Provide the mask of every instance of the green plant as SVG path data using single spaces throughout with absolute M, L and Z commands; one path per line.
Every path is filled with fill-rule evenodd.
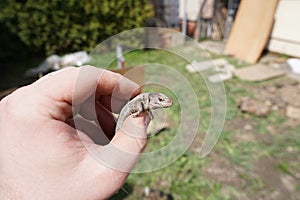
M 22 1 L 14 0 L 5 0 L 0 3 L 0 22 L 5 24 L 9 31 L 15 34 L 29 47 L 33 47 L 44 52 L 48 55 L 54 53 L 63 53 L 78 50 L 90 50 L 100 42 L 108 37 L 125 30 L 143 26 L 146 20 L 153 15 L 152 8 L 147 0 L 136 1 L 132 0 L 127 1 L 125 0 L 83 0 L 79 1 L 75 0 L 64 1 L 58 0 L 26 0 Z

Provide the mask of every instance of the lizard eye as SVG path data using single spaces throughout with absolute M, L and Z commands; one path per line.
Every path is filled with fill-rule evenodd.
M 159 97 L 158 98 L 159 101 L 163 101 L 163 98 Z

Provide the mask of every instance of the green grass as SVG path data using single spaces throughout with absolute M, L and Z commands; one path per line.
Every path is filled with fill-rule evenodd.
M 177 161 L 166 168 L 154 172 L 143 174 L 133 174 L 129 176 L 128 182 L 130 185 L 134 185 L 134 188 L 138 188 L 141 190 L 147 186 L 154 189 L 158 189 L 166 193 L 171 194 L 176 199 L 221 199 L 220 191 L 221 187 L 220 183 L 214 183 L 202 177 L 200 169 L 205 164 L 206 160 L 200 160 L 197 155 L 188 153 L 180 157 Z M 128 195 L 128 199 L 137 199 L 137 196 Z M 119 192 L 123 193 L 122 191 Z
M 289 168 L 288 163 L 284 162 L 281 162 L 278 164 L 278 168 L 284 173 L 290 175 L 292 175 L 292 173 Z
M 170 165 L 157 171 L 149 173 L 137 174 L 131 174 L 125 186 L 129 192 L 128 194 L 121 190 L 113 199 L 141 199 L 143 194 L 143 190 L 146 186 L 152 189 L 161 191 L 165 194 L 171 194 L 174 199 L 237 199 L 243 195 L 254 197 L 257 193 L 266 189 L 264 181 L 251 173 L 256 163 L 260 159 L 272 157 L 277 158 L 287 157 L 287 153 L 285 150 L 289 145 L 299 151 L 300 144 L 299 139 L 299 127 L 290 130 L 291 134 L 287 135 L 275 135 L 268 130 L 268 126 L 272 126 L 277 130 L 285 130 L 283 123 L 287 120 L 283 115 L 272 110 L 271 113 L 265 118 L 250 116 L 248 120 L 254 122 L 255 125 L 253 129 L 258 140 L 249 142 L 236 140 L 232 139 L 238 134 L 246 134 L 243 130 L 232 127 L 226 128 L 213 152 L 220 152 L 219 156 L 228 159 L 231 165 L 240 167 L 244 170 L 237 181 L 238 182 L 246 181 L 246 186 L 232 186 L 213 179 L 208 178 L 203 171 L 204 167 L 209 167 L 213 162 L 210 157 L 203 159 L 199 159 L 199 152 L 191 149 L 186 152 L 177 160 Z M 150 63 L 149 69 L 152 63 L 157 63 L 171 67 L 183 76 L 191 85 L 197 96 L 197 100 L 202 118 L 200 122 L 201 126 L 198 130 L 198 134 L 206 132 L 211 119 L 211 104 L 209 92 L 204 80 L 197 74 L 189 74 L 185 68 L 187 61 L 168 52 L 161 50 L 142 51 L 141 50 L 128 53 L 125 56 L 127 66 L 138 66 L 146 63 Z M 233 78 L 225 83 L 225 87 L 227 96 L 227 107 L 226 120 L 229 124 L 237 118 L 245 118 L 247 114 L 241 113 L 237 107 L 237 100 L 242 97 L 247 96 L 254 97 L 255 95 L 244 88 L 246 87 L 257 87 L 264 83 L 252 83 Z M 171 115 L 172 128 L 163 132 L 149 141 L 146 151 L 152 151 L 166 145 L 172 140 L 176 133 L 175 129 L 180 121 L 180 106 L 176 101 L 175 105 L 166 111 L 169 117 Z M 277 167 L 279 172 L 291 175 L 295 172 L 295 166 L 299 167 L 299 160 L 290 167 L 290 161 L 280 162 Z M 160 91 L 176 98 L 172 92 L 165 88 L 161 87 L 146 87 L 145 91 Z M 241 62 L 234 59 L 224 57 L 238 68 L 248 65 L 247 63 Z M 259 140 L 260 135 L 272 139 L 266 144 L 264 140 Z M 115 69 L 116 63 L 114 60 L 107 68 L 110 69 Z M 186 91 L 178 85 L 177 92 L 185 94 Z M 213 58 L 218 58 L 223 56 L 212 55 Z M 195 114 L 192 109 L 189 114 L 193 116 Z M 160 71 L 154 72 L 149 72 L 160 74 Z M 168 74 L 165 74 L 167 79 Z M 200 144 L 195 145 L 200 147 Z
M 203 138 L 208 128 L 211 118 L 211 105 L 210 94 L 204 80 L 197 74 L 189 74 L 185 68 L 187 61 L 177 56 L 162 50 L 139 51 L 131 52 L 125 55 L 126 61 L 126 66 L 139 66 L 148 62 L 147 72 L 158 76 L 162 71 L 155 71 L 156 67 L 150 67 L 156 63 L 167 66 L 179 73 L 192 87 L 197 97 L 197 105 L 190 108 L 191 103 L 189 94 L 183 85 L 171 79 L 168 71 L 163 71 L 164 79 L 171 82 L 177 93 L 162 86 L 147 85 L 143 91 L 157 91 L 165 93 L 173 98 L 175 104 L 170 108 L 166 109 L 167 116 L 170 117 L 171 128 L 162 131 L 159 135 L 150 139 L 145 152 L 151 152 L 169 144 L 175 136 L 178 125 L 182 120 L 181 116 L 182 108 L 177 97 L 178 93 L 187 99 L 188 114 L 187 118 L 191 119 L 199 113 L 195 113 L 198 107 L 200 111 L 200 126 L 197 131 L 198 136 L 194 145 L 173 163 L 161 169 L 147 173 L 131 174 L 124 187 L 127 192 L 121 190 L 111 199 L 143 199 L 143 191 L 146 186 L 154 190 L 158 190 L 167 195 L 172 195 L 173 199 L 207 199 L 211 200 L 228 199 L 256 199 L 256 195 L 264 191 L 270 191 L 275 190 L 266 184 L 266 180 L 253 174 L 257 162 L 262 159 L 276 159 L 275 173 L 288 175 L 294 177 L 299 173 L 300 163 L 300 136 L 300 125 L 293 127 L 286 125 L 286 117 L 277 111 L 271 111 L 267 117 L 263 118 L 241 113 L 237 106 L 237 99 L 246 96 L 255 97 L 255 94 L 245 88 L 257 88 L 265 83 L 250 83 L 234 78 L 225 82 L 227 109 L 225 128 L 213 152 L 204 159 L 199 159 L 199 149 Z M 209 169 L 220 160 L 227 160 L 233 171 L 239 174 L 232 180 L 235 184 L 220 181 L 217 177 L 208 176 L 204 169 Z M 103 54 L 95 56 L 91 64 L 108 69 L 116 69 L 116 61 L 113 54 Z M 232 125 L 237 119 L 241 119 L 245 122 L 253 124 L 252 132 L 247 132 L 241 127 Z M 9 69 L 7 73 L 14 77 L 20 77 L 26 67 L 22 65 L 16 65 L 16 69 Z M 240 62 L 234 59 L 224 57 L 238 68 L 245 66 L 247 63 Z M 242 134 L 253 136 L 255 140 L 247 141 L 239 139 Z M 224 162 L 219 164 L 219 169 L 226 169 Z M 165 159 L 172 159 L 174 155 L 170 152 Z M 295 187 L 298 192 L 300 187 L 297 182 Z M 224 56 L 212 55 L 213 59 Z M 30 66 L 34 67 L 34 63 L 29 62 Z M 0 88 L 5 89 L 5 84 Z M 266 83 L 272 84 L 272 80 Z M 268 127 L 272 127 L 273 133 Z

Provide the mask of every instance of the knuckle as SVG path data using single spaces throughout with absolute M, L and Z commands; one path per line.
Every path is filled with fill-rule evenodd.
M 0 105 L 1 110 L 7 115 L 12 116 L 20 116 L 22 109 L 22 107 L 26 107 L 26 105 L 24 105 L 26 101 L 25 99 L 26 99 L 29 94 L 27 92 L 27 86 L 24 87 L 20 88 L 15 91 L 1 100 Z

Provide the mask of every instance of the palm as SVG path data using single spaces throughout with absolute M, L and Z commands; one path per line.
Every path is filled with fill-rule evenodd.
M 70 93 L 74 84 L 78 69 L 71 68 L 42 79 L 31 86 L 19 90 L 0 103 L 4 112 L 0 113 L 0 169 L 1 173 L 0 184 L 10 186 L 24 199 L 89 199 L 93 200 L 107 198 L 120 188 L 128 176 L 128 172 L 118 172 L 99 163 L 89 154 L 83 144 L 93 144 L 92 138 L 98 143 L 103 142 L 101 138 L 95 137 L 99 126 L 92 125 L 88 120 L 88 115 L 82 110 L 81 116 L 72 120 L 72 105 L 74 94 Z M 104 111 L 101 102 L 96 108 L 97 120 L 108 138 L 113 138 L 113 142 L 125 148 L 133 148 L 132 139 L 119 131 L 114 137 L 114 121 L 108 107 Z M 80 101 L 78 105 L 89 101 L 86 94 L 86 88 L 92 88 L 90 84 L 101 84 L 97 82 L 99 74 L 103 72 L 90 67 L 85 67 L 84 70 L 95 76 L 96 81 L 88 83 L 79 94 Z M 100 90 L 104 94 L 96 95 L 98 99 L 102 96 L 107 99 L 118 82 L 112 82 L 110 88 L 108 83 L 100 85 L 107 86 Z M 127 90 L 136 90 L 136 86 L 130 85 Z M 106 72 L 110 80 L 116 75 Z M 136 123 L 144 124 L 142 119 L 136 118 Z M 65 79 L 66 84 L 62 87 L 60 82 Z M 142 147 L 138 147 L 134 149 L 140 152 Z M 96 146 L 101 149 L 101 144 Z M 131 126 L 127 126 L 128 132 Z

